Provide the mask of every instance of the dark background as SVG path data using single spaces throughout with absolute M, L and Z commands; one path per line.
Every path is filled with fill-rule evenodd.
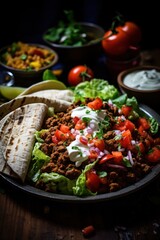
M 106 31 L 110 27 L 113 17 L 119 12 L 124 15 L 126 20 L 134 21 L 136 23 L 141 27 L 143 39 L 142 40 L 141 45 L 143 49 L 149 49 L 156 48 L 160 47 L 160 36 L 159 32 L 160 28 L 159 24 L 160 22 L 159 17 L 160 15 L 159 8 L 156 3 L 156 1 L 146 1 L 143 3 L 139 1 L 121 1 L 89 0 L 83 1 L 75 0 L 74 2 L 65 0 L 49 0 L 33 1 L 35 0 L 22 1 L 19 4 L 16 0 L 10 2 L 6 1 L 1 2 L 0 25 L 0 47 L 11 43 L 14 41 L 36 42 L 43 43 L 42 36 L 43 32 L 48 29 L 47 28 L 55 26 L 64 16 L 64 10 L 73 10 L 77 21 L 86 21 L 96 23 L 102 26 Z

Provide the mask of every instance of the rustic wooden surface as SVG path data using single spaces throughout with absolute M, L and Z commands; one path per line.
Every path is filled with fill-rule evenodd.
M 45 200 L 32 196 L 13 187 L 0 178 L 0 239 L 3 240 L 79 240 L 87 239 L 96 240 L 160 240 L 160 177 L 144 188 L 135 193 L 120 199 L 109 202 L 103 202 L 88 204 L 79 204 L 61 203 Z M 85 238 L 82 233 L 82 229 L 89 225 L 94 225 L 95 231 L 93 235 Z M 146 63 L 159 64 L 159 58 L 154 58 L 147 52 L 143 52 Z M 154 50 L 154 55 L 157 55 Z
M 38 240 L 81 240 L 85 239 L 100 240 L 160 240 L 160 179 L 156 179 L 155 181 L 139 191 L 129 196 L 109 202 L 105 202 L 81 204 L 59 203 L 38 198 L 31 196 L 12 187 L 3 181 L 0 181 L 0 240 L 27 240 L 31 239 Z M 82 233 L 82 229 L 89 225 L 93 225 L 95 231 L 93 235 L 85 238 Z

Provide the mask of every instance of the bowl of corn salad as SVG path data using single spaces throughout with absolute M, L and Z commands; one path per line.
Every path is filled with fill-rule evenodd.
M 18 42 L 14 42 L 10 45 L 1 48 L 0 51 L 0 64 L 2 68 L 2 69 L 7 70 L 13 73 L 15 80 L 20 81 L 19 83 L 24 86 L 28 81 L 29 80 L 36 81 L 41 81 L 42 73 L 43 75 L 44 70 L 52 68 L 57 62 L 58 60 L 58 54 L 52 49 L 44 45 L 33 43 L 26 43 L 19 41 Z

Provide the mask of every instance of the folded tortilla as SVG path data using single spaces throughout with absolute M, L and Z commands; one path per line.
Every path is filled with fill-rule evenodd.
M 51 89 L 51 92 L 46 91 L 44 95 L 43 91 L 42 93 L 37 92 L 37 96 L 35 95 L 30 94 L 28 95 L 20 96 L 1 105 L 0 106 L 0 120 L 7 115 L 7 114 L 16 109 L 19 107 L 23 106 L 30 103 L 44 103 L 49 107 L 54 107 L 55 112 L 62 111 L 64 111 L 72 102 L 72 94 L 69 90 L 69 92 L 67 92 L 64 90 L 60 90 L 54 95 Z
M 23 93 L 23 96 L 34 96 L 41 97 L 52 100 L 58 99 L 63 100 L 68 102 L 72 102 L 73 100 L 73 91 L 72 91 L 68 89 L 63 90 L 51 89 L 44 89 L 46 90 L 36 91 L 36 92 L 25 95 Z
M 48 106 L 43 103 L 31 103 L 20 107 L 6 115 L 0 122 L 0 172 L 8 174 L 8 175 L 16 177 L 20 179 L 24 182 L 26 177 L 31 158 L 31 156 L 35 141 L 35 137 L 34 134 L 36 131 L 41 129 L 43 122 L 48 110 Z
M 40 130 L 46 114 L 48 107 L 53 107 L 55 112 L 65 111 L 72 102 L 73 100 L 73 92 L 70 90 L 52 90 L 44 90 L 40 91 L 30 94 L 26 95 L 22 95 L 10 101 L 0 105 L 0 172 L 4 173 L 9 175 L 21 179 L 24 183 L 28 169 L 31 158 L 32 149 L 34 148 L 35 138 L 34 134 L 36 130 Z

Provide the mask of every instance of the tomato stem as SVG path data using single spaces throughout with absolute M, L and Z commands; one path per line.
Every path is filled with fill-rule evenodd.
M 93 77 L 88 73 L 87 72 L 88 68 L 86 66 L 86 70 L 80 73 L 81 77 L 82 77 L 82 81 L 85 81 L 87 79 L 85 78 L 90 79 Z

